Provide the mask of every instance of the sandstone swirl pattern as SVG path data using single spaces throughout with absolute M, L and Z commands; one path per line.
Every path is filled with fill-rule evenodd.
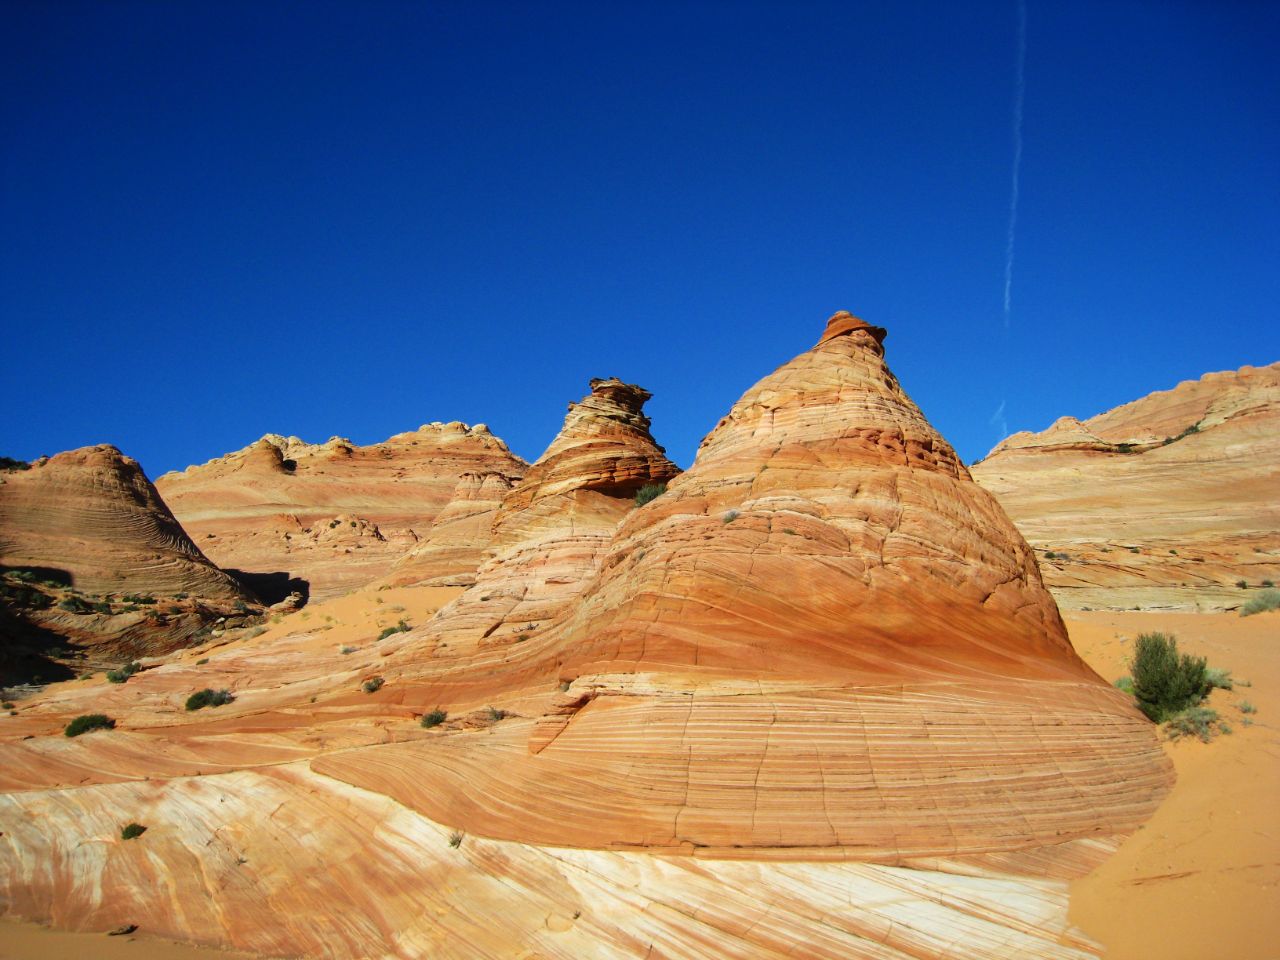
M 1008 519 L 901 390 L 882 360 L 884 331 L 838 313 L 819 344 L 750 389 L 703 442 L 695 464 L 654 501 L 624 520 L 578 600 L 501 663 L 478 672 L 498 690 L 505 670 L 573 682 L 531 731 L 524 752 L 502 738 L 433 746 L 430 764 L 417 746 L 327 758 L 318 770 L 388 792 L 432 816 L 489 836 L 575 846 L 678 851 L 710 856 L 799 856 L 882 860 L 1008 851 L 1133 830 L 1149 815 L 1167 787 L 1170 772 L 1145 719 L 1076 657 L 1029 548 Z M 502 597 L 517 597 L 540 578 L 524 560 L 487 571 L 483 602 L 446 607 L 427 638 L 457 641 L 475 637 L 474 609 L 505 615 Z M 528 630 L 526 614 L 487 622 L 485 637 Z M 386 781 L 391 765 L 414 773 Z
M 883 360 L 884 331 L 837 313 L 819 344 L 755 385 L 706 439 L 693 466 L 678 477 L 650 436 L 640 388 L 602 380 L 570 412 L 559 438 L 502 498 L 477 583 L 419 628 L 386 637 L 339 648 L 326 613 L 360 597 L 324 602 L 258 637 L 145 671 L 118 690 L 63 684 L 10 720 L 0 753 L 0 900 L 9 912 L 92 929 L 139 921 L 150 931 L 280 955 L 432 957 L 1039 958 L 1082 960 L 1094 947 L 1065 924 L 1065 880 L 1091 869 L 1156 807 L 1172 776 L 1149 724 L 1075 656 L 1027 544 L 901 390 Z M 195 686 L 231 686 L 238 699 L 212 716 L 183 714 L 180 699 Z M 67 742 L 59 725 L 94 705 L 122 719 L 118 729 Z M 667 493 L 641 508 L 626 507 L 636 485 L 672 476 Z M 408 590 L 367 593 L 370 608 L 411 602 Z M 118 840 L 121 819 L 149 824 L 138 840 Z M 448 715 L 428 730 L 417 720 L 434 707 Z M 367 695 L 359 683 L 374 673 L 386 684 Z
M 1280 579 L 1280 363 L 1206 375 L 1123 405 L 1085 421 L 1065 416 L 1041 433 L 1017 433 L 1003 441 L 973 471 L 976 480 L 993 493 L 1042 557 L 1046 581 L 1063 608 L 1212 610 L 1231 609 L 1248 598 L 1236 584 Z

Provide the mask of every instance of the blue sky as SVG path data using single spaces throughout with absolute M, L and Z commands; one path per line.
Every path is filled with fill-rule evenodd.
M 1007 323 L 1004 302 L 1018 92 L 1019 4 L 1001 3 L 84 3 L 9 2 L 0 7 L 0 303 L 9 412 L 0 426 L 0 454 L 25 458 L 112 441 L 155 475 L 241 447 L 269 430 L 319 441 L 337 433 L 366 444 L 432 420 L 484 421 L 527 459 L 540 454 L 591 377 L 616 375 L 649 388 L 655 436 L 687 467 L 700 439 L 748 386 L 815 342 L 828 315 L 841 307 L 889 328 L 888 360 L 910 394 L 968 462 L 981 456 L 1008 430 L 1043 428 L 1063 413 L 1084 417 L 1203 372 L 1280 360 L 1275 308 L 1280 299 L 1280 6 L 1251 3 L 1026 3 L 1018 199 Z

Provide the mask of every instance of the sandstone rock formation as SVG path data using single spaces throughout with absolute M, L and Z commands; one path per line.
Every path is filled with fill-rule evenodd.
M 385 579 L 387 583 L 397 586 L 418 583 L 429 585 L 469 585 L 475 582 L 475 572 L 481 564 L 492 537 L 493 522 L 503 499 L 519 479 L 494 471 L 480 473 L 466 473 L 461 476 L 450 501 L 437 515 L 420 542 L 396 562 Z
M 1065 880 L 1091 869 L 1150 814 L 1169 785 L 1170 769 L 1145 718 L 1075 655 L 1026 542 L 905 395 L 883 361 L 884 331 L 841 312 L 817 345 L 752 387 L 704 441 L 694 465 L 645 507 L 628 506 L 638 485 L 676 473 L 649 436 L 641 389 L 597 380 L 551 446 L 495 511 L 490 553 L 473 586 L 420 627 L 376 631 L 422 588 L 361 593 L 303 610 L 266 633 L 213 652 L 208 663 L 173 657 L 114 689 L 70 683 L 22 705 L 0 736 L 0 899 L 14 913 L 94 930 L 135 922 L 154 932 L 279 955 L 636 957 L 1087 958 L 1093 946 L 1065 925 Z M 94 709 L 119 719 L 116 729 L 69 740 L 59 734 L 68 717 Z M 203 686 L 232 689 L 237 700 L 215 711 L 182 712 L 185 693 Z M 382 610 L 363 641 L 346 643 L 341 603 Z M 127 819 L 149 826 L 143 838 L 118 840 Z
M 0 474 L 0 562 L 7 566 L 51 568 L 67 573 L 69 583 L 84 593 L 98 594 L 130 590 L 171 596 L 181 592 L 212 598 L 248 598 L 242 588 L 207 559 L 184 531 L 137 463 L 112 446 L 101 445 L 69 451 L 34 463 L 30 470 Z
M 974 479 L 993 492 L 1041 556 L 1046 581 L 1060 604 L 1071 609 L 1131 609 L 1211 610 L 1238 607 L 1249 595 L 1237 582 L 1253 586 L 1280 578 L 1280 371 L 1280 363 L 1211 374 L 1150 395 L 1084 421 L 1064 416 L 1041 434 L 1017 433 L 1000 443 L 973 471 Z
M 434 640 L 493 645 L 523 640 L 540 625 L 560 614 L 588 583 L 619 522 L 635 507 L 634 495 L 645 484 L 663 484 L 680 473 L 650 434 L 650 422 L 641 409 L 651 395 L 645 389 L 612 378 L 591 380 L 591 394 L 570 406 L 560 433 L 519 483 L 507 492 L 492 517 L 485 564 L 479 569 L 474 586 L 442 613 Z
M 185 533 L 137 463 L 112 446 L 99 444 L 36 461 L 28 470 L 0 473 L 0 559 L 8 625 L 0 658 L 0 680 L 11 682 L 25 675 L 59 676 L 53 661 L 69 661 L 77 650 L 92 661 L 122 655 L 165 652 L 179 646 L 215 618 L 242 610 L 257 598 L 211 563 Z
M 297 438 L 269 434 L 243 450 L 161 477 L 156 483 L 179 519 L 209 556 L 223 568 L 238 571 L 268 599 L 276 600 L 292 589 L 304 588 L 314 598 L 333 596 L 380 577 L 414 547 L 452 496 L 463 475 L 494 473 L 518 479 L 526 465 L 482 424 L 432 423 L 363 448 L 337 436 L 322 444 L 307 444 Z M 466 575 L 474 570 L 474 552 L 453 553 L 454 568 L 441 558 L 432 567 L 431 576 Z

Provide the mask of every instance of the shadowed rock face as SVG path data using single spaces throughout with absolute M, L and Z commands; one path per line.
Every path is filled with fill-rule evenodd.
M 137 463 L 112 446 L 100 445 L 67 452 L 34 463 L 30 470 L 0 475 L 0 564 L 11 567 L 35 567 L 66 571 L 73 587 L 90 594 L 129 592 L 171 596 L 179 592 L 212 599 L 249 599 L 249 595 L 233 580 L 211 563 L 189 538 Z
M 519 478 L 527 465 L 483 424 L 473 425 L 432 423 L 364 448 L 336 436 L 323 444 L 307 444 L 297 438 L 269 434 L 243 450 L 159 478 L 157 484 L 178 517 L 209 556 L 225 568 L 306 581 L 313 599 L 334 596 L 387 574 L 395 562 L 415 547 L 454 493 L 463 475 L 493 473 Z M 432 576 L 464 575 L 474 572 L 475 554 L 465 552 L 447 557 L 436 557 Z
M 978 482 L 995 494 L 1033 546 L 1042 553 L 1045 579 L 1063 607 L 1105 609 L 1155 608 L 1197 610 L 1231 609 L 1248 597 L 1235 583 L 1280 579 L 1280 439 L 1280 365 L 1204 375 L 1083 421 L 1065 416 L 1041 433 L 1017 433 L 1003 441 L 972 471 Z

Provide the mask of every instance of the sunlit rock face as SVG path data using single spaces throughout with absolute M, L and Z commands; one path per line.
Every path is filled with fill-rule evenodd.
M 1047 584 L 1064 609 L 1230 610 L 1248 598 L 1237 582 L 1257 586 L 1280 575 L 1280 363 L 1207 375 L 1147 396 L 1084 421 L 1065 416 L 1041 433 L 1018 432 L 1004 441 L 972 469 L 975 480 L 994 493 L 1038 553 Z
M 1095 947 L 1066 925 L 1066 879 L 1090 870 L 1155 809 L 1172 776 L 1149 723 L 1075 656 L 1026 542 L 900 388 L 884 363 L 884 331 L 839 313 L 816 345 L 751 388 L 704 441 L 693 467 L 679 476 L 649 434 L 641 390 L 615 381 L 596 381 L 545 455 L 500 497 L 477 582 L 442 608 L 415 606 L 430 588 L 364 591 L 308 607 L 262 635 L 145 670 L 122 687 L 64 684 L 27 703 L 0 736 L 0 902 L 9 913 L 95 930 L 137 921 L 149 931 L 287 957 L 553 957 L 1087 958 Z M 61 725 L 96 708 L 119 720 L 116 729 L 67 740 Z M 204 686 L 232 689 L 237 700 L 216 710 L 182 711 L 183 696 Z M 638 508 L 631 497 L 638 485 L 669 480 L 667 493 Z M 118 831 L 130 819 L 149 828 L 126 842 Z
M 70 584 L 86 594 L 100 594 L 129 591 L 169 596 L 184 592 L 207 598 L 248 598 L 233 580 L 212 564 L 184 531 L 136 462 L 108 444 L 77 449 L 34 462 L 29 470 L 0 474 L 0 562 L 7 566 L 45 568 L 66 573 Z
M 817 345 L 750 389 L 701 445 L 697 460 L 660 498 L 630 513 L 597 556 L 583 550 L 568 604 L 547 605 L 536 619 L 520 606 L 548 578 L 524 555 L 500 556 L 474 589 L 430 624 L 425 639 L 449 667 L 443 695 L 482 696 L 539 682 L 567 685 L 524 736 L 453 741 L 425 755 L 409 744 L 394 763 L 409 773 L 388 778 L 388 759 L 360 753 L 324 759 L 324 770 L 349 782 L 381 789 L 430 816 L 486 835 L 547 844 L 668 851 L 713 856 L 848 858 L 883 861 L 1019 850 L 1130 831 L 1148 816 L 1168 786 L 1170 771 L 1144 718 L 1076 657 L 1029 548 L 991 495 L 981 488 L 901 389 L 884 363 L 884 331 L 838 313 Z
M 646 484 L 664 484 L 680 472 L 653 438 L 642 406 L 651 396 L 645 389 L 613 379 L 592 379 L 589 392 L 581 401 L 570 404 L 562 429 L 544 453 L 503 497 L 492 517 L 485 560 L 473 587 L 444 611 L 430 629 L 438 641 L 490 647 L 519 642 L 561 615 L 589 583 L 621 520 L 635 508 L 635 493 Z
M 264 592 L 278 581 L 282 591 L 294 580 L 314 599 L 334 596 L 386 575 L 397 561 L 417 546 L 439 513 L 449 504 L 464 475 L 492 473 L 519 479 L 527 465 L 483 424 L 474 425 L 432 423 L 364 447 L 338 437 L 318 445 L 271 433 L 240 451 L 159 478 L 157 485 L 192 536 L 218 565 L 252 575 L 246 579 Z M 473 574 L 478 556 L 466 551 L 437 559 L 432 576 Z

